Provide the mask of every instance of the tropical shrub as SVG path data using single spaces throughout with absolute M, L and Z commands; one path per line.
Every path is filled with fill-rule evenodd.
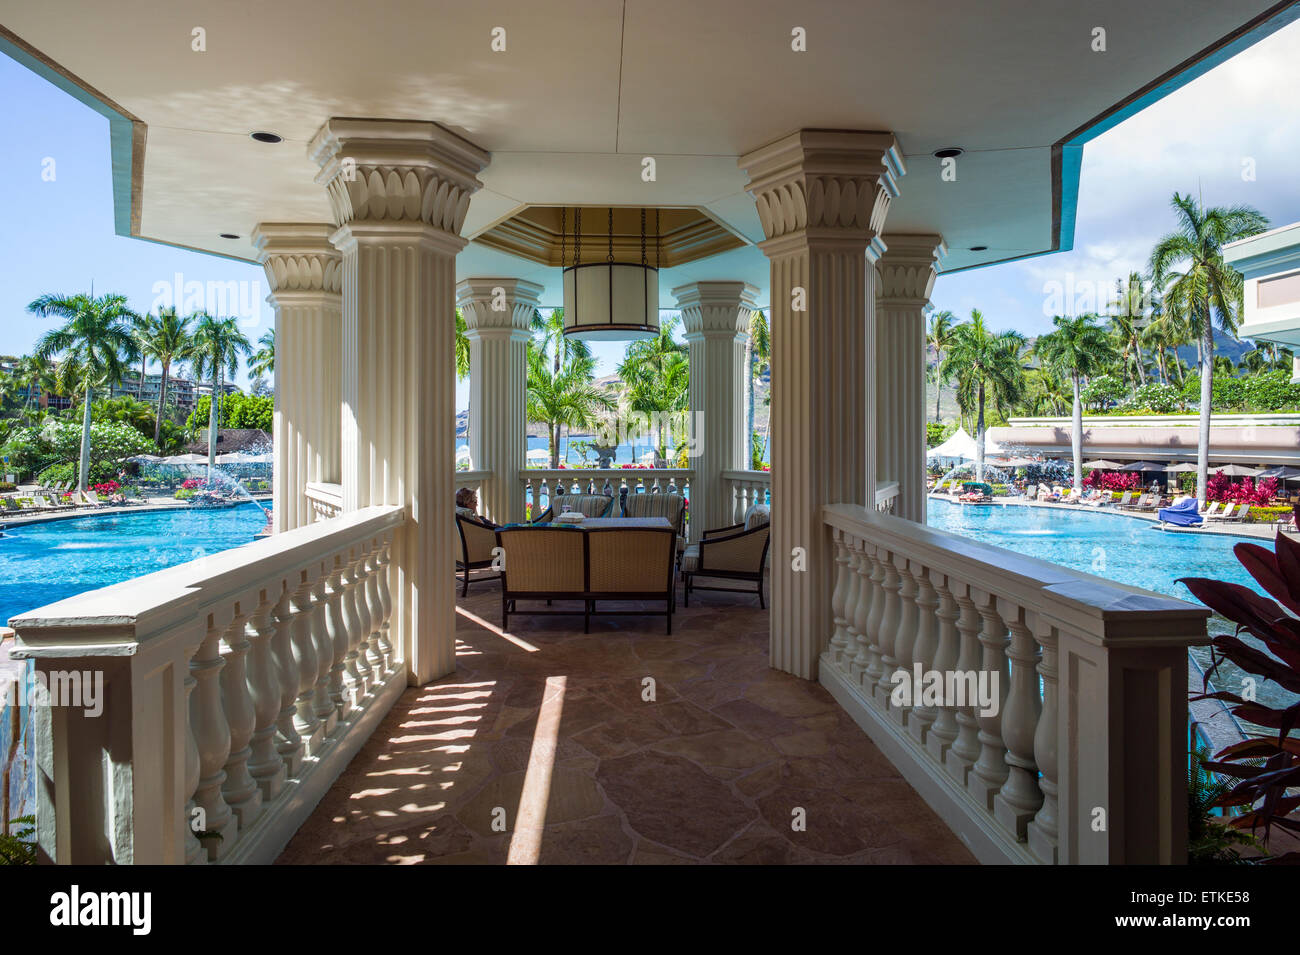
M 37 483 L 46 486 L 54 484 L 70 482 L 75 484 L 78 478 L 78 465 L 75 461 L 58 464 L 42 469 L 37 476 Z M 91 464 L 88 476 L 88 484 L 100 483 L 114 479 L 118 473 L 120 469 L 109 463 L 100 462 Z
M 11 820 L 12 832 L 8 834 L 0 834 L 0 865 L 36 865 L 38 860 L 35 839 L 35 817 L 28 815 Z
M 1247 523 L 1270 523 L 1287 519 L 1292 512 L 1292 508 L 1288 506 L 1252 506 L 1247 518 Z
M 218 427 L 224 429 L 259 429 L 270 433 L 273 428 L 274 400 L 273 396 L 260 396 L 232 393 L 221 398 L 218 411 Z M 186 426 L 192 433 L 209 427 L 211 396 L 203 396 L 198 401 L 194 410 L 187 419 Z
M 1080 399 L 1085 406 L 1102 409 L 1119 402 L 1128 397 L 1130 393 L 1128 384 L 1116 376 L 1108 375 L 1099 375 L 1092 378 L 1080 392 Z
M 1247 541 L 1234 545 L 1235 556 L 1272 600 L 1242 585 L 1204 578 L 1184 578 L 1180 580 L 1198 600 L 1236 625 L 1235 633 L 1215 636 L 1211 642 L 1214 656 L 1205 676 L 1205 688 L 1224 661 L 1294 694 L 1300 694 L 1300 571 L 1300 543 L 1278 533 L 1274 551 Z M 1197 694 L 1193 699 L 1216 699 L 1229 704 L 1233 716 L 1277 733 L 1249 738 L 1220 750 L 1204 768 L 1234 781 L 1232 787 L 1215 801 L 1219 807 L 1244 807 L 1244 811 L 1229 820 L 1230 826 L 1253 834 L 1262 828 L 1265 847 L 1274 826 L 1292 835 L 1300 835 L 1300 820 L 1287 817 L 1300 807 L 1300 796 L 1287 791 L 1300 785 L 1300 739 L 1291 734 L 1300 718 L 1300 703 L 1283 708 L 1267 705 L 1252 694 L 1250 700 L 1228 690 Z M 1300 862 L 1300 851 L 1268 859 L 1272 862 Z M 1240 636 L 1244 631 L 1263 643 L 1264 649 L 1244 642 Z
M 1257 483 L 1249 476 L 1235 483 L 1220 471 L 1217 471 L 1207 479 L 1206 496 L 1208 501 L 1228 502 L 1240 504 L 1263 505 L 1272 500 L 1277 490 L 1277 479 L 1269 478 Z
M 1300 385 L 1291 385 L 1291 373 L 1284 371 L 1274 371 L 1248 376 L 1243 383 L 1244 400 L 1248 410 L 1255 412 L 1271 412 L 1300 407 Z
M 1135 490 L 1139 488 L 1141 483 L 1141 475 L 1137 472 L 1113 472 L 1094 469 L 1085 476 L 1083 483 L 1085 487 L 1109 491 L 1118 491 Z
M 121 486 L 117 480 L 109 480 L 94 484 L 90 489 L 99 495 L 111 495 L 116 494 L 121 490 Z
M 194 497 L 195 493 L 196 493 L 194 489 L 182 487 L 177 489 L 174 494 L 174 498 L 177 500 L 188 500 Z
M 1232 376 L 1222 375 L 1215 375 L 1212 381 L 1212 411 L 1225 412 L 1241 410 L 1245 402 L 1245 389 L 1243 380 Z M 1186 402 L 1199 405 L 1200 397 L 1200 382 L 1199 375 L 1189 375 L 1184 381 L 1181 393 Z
M 9 493 L 15 491 L 18 487 L 14 484 L 9 482 L 0 482 L 0 493 Z
M 1178 389 L 1171 385 L 1153 382 L 1141 386 L 1135 391 L 1131 400 L 1126 406 L 1153 414 L 1170 414 L 1184 408 L 1184 400 Z

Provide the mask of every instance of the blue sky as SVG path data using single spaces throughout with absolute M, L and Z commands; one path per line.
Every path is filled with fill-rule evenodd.
M 1285 28 L 1094 140 L 1084 151 L 1074 251 L 937 278 L 933 304 L 963 317 L 979 307 L 993 326 L 1035 334 L 1050 328 L 1053 288 L 1086 296 L 1111 290 L 1117 277 L 1142 269 L 1153 242 L 1173 225 L 1168 200 L 1175 190 L 1198 193 L 1207 204 L 1251 203 L 1278 225 L 1300 220 L 1300 165 L 1295 156 L 1299 134 L 1292 123 L 1295 90 L 1300 88 L 1300 25 Z M 26 305 L 42 292 L 119 291 L 144 310 L 155 301 L 154 285 L 182 274 L 186 282 L 264 281 L 260 267 L 114 235 L 107 120 L 0 54 L 0 123 L 7 133 L 0 144 L 0 300 L 0 353 L 24 353 L 51 323 L 27 314 Z M 594 346 L 602 375 L 612 372 L 623 349 L 617 343 Z M 260 322 L 244 328 L 252 340 L 272 325 L 271 309 L 262 302 Z M 42 164 L 47 157 L 55 159 L 55 181 L 42 181 Z M 467 383 L 458 387 L 458 408 L 468 405 Z M 1242 175 L 1253 164 L 1254 180 Z

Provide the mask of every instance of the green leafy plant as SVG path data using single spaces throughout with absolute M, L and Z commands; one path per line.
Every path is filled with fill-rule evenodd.
M 1188 863 L 1192 865 L 1231 864 L 1243 864 L 1249 861 L 1238 854 L 1236 847 L 1261 848 L 1254 837 L 1228 824 L 1223 818 L 1212 811 L 1222 805 L 1233 787 L 1230 781 L 1219 779 L 1207 768 L 1210 758 L 1209 749 L 1198 744 L 1190 754 L 1188 769 Z
M 35 834 L 35 816 L 28 815 L 17 818 L 11 821 L 12 832 L 8 834 L 0 834 L 0 865 L 35 865 L 37 861 L 37 847 L 34 840 Z

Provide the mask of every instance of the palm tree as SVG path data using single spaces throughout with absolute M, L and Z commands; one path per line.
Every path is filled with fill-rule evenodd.
M 751 314 L 746 341 L 745 364 L 747 371 L 746 402 L 746 438 L 745 445 L 749 452 L 746 465 L 752 467 L 757 459 L 761 460 L 761 455 L 756 455 L 755 418 L 755 381 L 769 362 L 771 357 L 771 343 L 770 326 L 764 312 L 755 309 Z
M 159 314 L 141 343 L 147 355 L 161 364 L 160 387 L 155 417 L 154 436 L 155 443 L 159 442 L 171 368 L 172 364 L 189 358 L 194 345 L 190 318 L 181 318 L 173 307 L 160 309 Z
M 1197 498 L 1203 504 L 1206 498 L 1211 410 L 1215 326 L 1234 336 L 1242 303 L 1243 276 L 1223 261 L 1222 248 L 1226 243 L 1263 232 L 1268 228 L 1268 218 L 1248 205 L 1206 208 L 1190 197 L 1175 193 L 1171 202 L 1178 220 L 1178 228 L 1160 239 L 1151 253 L 1150 268 L 1153 284 L 1162 294 L 1166 314 L 1177 315 L 1194 333 L 1199 343 L 1201 384 L 1197 469 Z
M 125 356 L 133 363 L 139 360 L 140 368 L 137 386 L 136 399 L 143 399 L 149 355 L 144 343 L 151 333 L 152 328 L 156 320 L 151 314 L 138 315 L 132 320 L 131 337 L 132 343 Z
M 529 421 L 545 423 L 547 427 L 551 468 L 558 468 L 561 427 L 586 427 L 603 411 L 613 410 L 615 403 L 611 397 L 593 384 L 594 360 L 588 357 L 572 356 L 557 373 L 551 366 L 544 349 L 530 346 L 527 352 L 528 371 L 527 382 L 528 393 L 526 410 Z
M 191 360 L 197 377 L 211 375 L 212 391 L 209 414 L 208 459 L 209 474 L 215 465 L 218 424 L 219 401 L 224 375 L 237 375 L 240 357 L 247 357 L 253 348 L 246 336 L 239 329 L 234 317 L 215 318 L 202 311 L 194 316 L 197 322 L 194 334 Z
M 566 336 L 564 332 L 564 308 L 555 308 L 544 318 L 539 310 L 534 309 L 531 325 L 539 349 L 552 357 L 552 373 L 559 375 L 563 366 L 572 358 L 591 358 L 590 346 L 584 341 Z
M 128 307 L 126 296 L 109 294 L 96 297 L 84 294 L 64 295 L 49 293 L 39 297 L 28 306 L 28 311 L 40 317 L 57 317 L 65 320 L 64 324 L 43 334 L 37 342 L 34 352 L 36 358 L 44 362 L 61 355 L 57 382 L 64 390 L 78 385 L 83 393 L 83 424 L 78 476 L 78 489 L 85 492 L 89 478 L 91 431 L 91 408 L 95 388 L 120 379 L 127 369 L 125 357 L 133 347 L 132 328 L 139 316 Z
M 466 378 L 470 373 L 470 343 L 467 333 L 467 323 L 461 311 L 457 309 L 455 313 L 456 318 L 455 325 L 454 352 L 456 374 L 458 380 Z
M 658 334 L 652 338 L 634 341 L 626 349 L 624 361 L 618 366 L 617 373 L 626 385 L 629 410 L 658 415 L 657 456 L 662 460 L 666 454 L 666 415 L 686 410 L 688 398 L 687 372 L 682 363 L 686 360 L 687 348 L 674 340 L 673 335 L 679 320 L 671 316 L 660 322 Z
M 936 385 L 936 406 L 935 423 L 940 421 L 940 409 L 943 380 L 939 373 L 944 353 L 951 343 L 955 320 L 954 314 L 946 309 L 931 315 L 927 332 L 926 343 L 928 349 L 933 349 L 935 353 L 934 378 Z
M 1138 272 L 1130 272 L 1126 283 L 1121 279 L 1116 281 L 1116 297 L 1110 304 L 1110 322 L 1119 346 L 1122 373 L 1121 377 L 1131 380 L 1135 388 L 1146 383 L 1145 365 L 1142 352 L 1145 328 L 1149 320 L 1147 312 L 1147 293 L 1143 279 Z
M 1081 380 L 1102 373 L 1117 358 L 1114 340 L 1100 325 L 1097 315 L 1087 314 L 1078 316 L 1053 316 L 1054 332 L 1040 337 L 1035 346 L 1036 352 L 1045 365 L 1070 379 L 1072 390 L 1072 432 L 1071 436 L 1074 473 L 1074 489 L 1082 493 L 1082 404 L 1080 396 Z
M 958 404 L 962 414 L 976 414 L 976 480 L 984 481 L 985 415 L 986 402 L 990 400 L 1001 413 L 1021 399 L 1025 383 L 1025 374 L 1021 359 L 1021 351 L 1025 343 L 1024 337 L 1013 330 L 995 333 L 989 330 L 980 311 L 973 308 L 970 321 L 954 327 L 947 353 L 939 369 L 943 380 L 956 380 Z
M 263 333 L 257 341 L 258 348 L 252 355 L 249 366 L 250 373 L 255 377 L 264 377 L 270 374 L 274 374 L 275 366 L 275 331 L 271 329 Z

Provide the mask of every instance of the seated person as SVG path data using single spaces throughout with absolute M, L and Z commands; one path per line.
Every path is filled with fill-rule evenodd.
M 477 513 L 477 508 L 479 503 L 476 490 L 469 488 L 461 488 L 456 493 L 456 513 L 464 517 L 470 518 L 495 529 L 498 525 Z

